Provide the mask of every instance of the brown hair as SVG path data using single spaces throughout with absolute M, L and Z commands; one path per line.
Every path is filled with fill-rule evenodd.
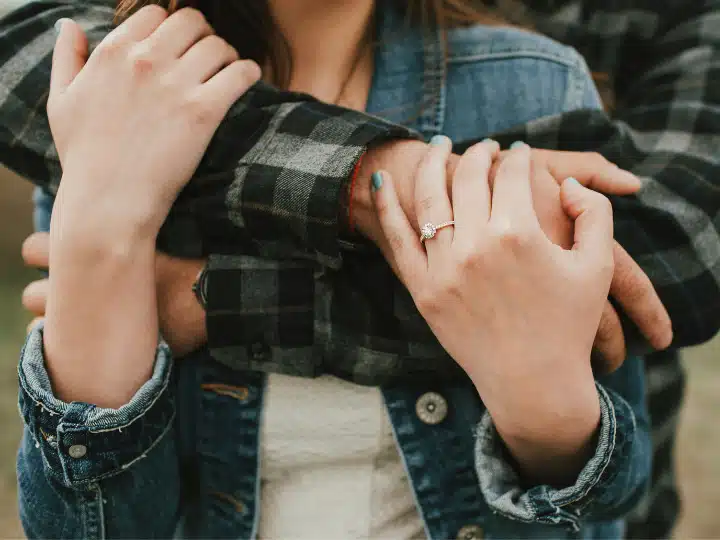
M 279 35 L 266 0 L 197 0 L 193 1 L 173 0 L 118 0 L 116 15 L 117 20 L 122 20 L 138 9 L 149 4 L 159 4 L 171 12 L 185 6 L 194 7 L 202 12 L 218 34 L 236 48 L 242 57 L 252 59 L 262 65 L 268 62 L 276 84 L 282 88 L 288 84 L 292 68 L 292 59 L 286 42 Z M 405 10 L 408 19 L 411 23 L 443 30 L 454 27 L 470 25 L 481 22 L 487 24 L 499 24 L 503 21 L 492 9 L 485 7 L 477 0 L 394 0 L 397 5 Z

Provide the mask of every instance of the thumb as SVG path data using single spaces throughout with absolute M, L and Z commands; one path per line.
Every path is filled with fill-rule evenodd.
M 50 97 L 60 94 L 65 91 L 79 73 L 86 63 L 88 55 L 88 43 L 86 35 L 80 26 L 71 19 L 63 18 L 56 22 L 55 27 L 58 34 L 53 55 L 50 88 Z
M 573 251 L 578 252 L 582 258 L 588 260 L 594 265 L 605 265 L 608 261 L 612 262 L 613 242 L 613 222 L 612 207 L 608 199 L 604 196 L 583 186 L 575 178 L 566 178 L 561 187 L 561 200 L 563 208 L 568 216 L 574 221 L 574 240 Z

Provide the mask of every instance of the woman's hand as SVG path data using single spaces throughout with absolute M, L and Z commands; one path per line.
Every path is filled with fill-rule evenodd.
M 613 275 L 612 208 L 606 198 L 569 179 L 562 185 L 561 198 L 566 212 L 575 222 L 574 245 L 568 250 L 553 244 L 542 230 L 533 206 L 530 149 L 525 145 L 510 151 L 498 168 L 492 193 L 487 179 L 499 148 L 495 142 L 481 143 L 469 149 L 456 166 L 449 197 L 445 173 L 451 145 L 447 139 L 431 147 L 417 172 L 415 199 L 418 226 L 455 221 L 454 227 L 445 227 L 422 244 L 399 204 L 391 175 L 375 176 L 375 205 L 389 246 L 386 254 L 442 346 L 464 369 L 475 384 L 506 444 L 531 477 L 560 483 L 576 474 L 586 462 L 601 413 L 590 362 L 591 350 Z
M 178 193 L 191 177 L 214 133 L 229 108 L 261 75 L 255 62 L 239 60 L 237 52 L 226 42 L 215 35 L 199 11 L 185 8 L 170 16 L 160 6 L 152 5 L 140 10 L 108 35 L 87 59 L 88 43 L 80 27 L 68 19 L 59 21 L 60 29 L 54 55 L 48 106 L 48 117 L 63 170 L 62 204 L 78 211 L 92 209 L 103 215 L 105 224 L 144 228 L 154 237 Z
M 602 193 L 617 195 L 628 195 L 636 192 L 640 186 L 639 180 L 632 174 L 617 167 L 599 154 L 591 152 L 569 152 L 531 149 L 532 188 L 534 207 L 542 229 L 553 242 L 562 247 L 570 247 L 573 242 L 573 227 L 560 202 L 560 185 L 565 178 L 574 177 L 583 185 Z M 614 247 L 615 271 L 611 287 L 611 295 L 635 324 L 652 348 L 665 349 L 672 340 L 672 329 L 669 317 L 647 275 L 616 241 Z M 360 178 L 369 178 L 373 170 L 384 169 L 392 175 L 400 203 L 411 223 L 416 223 L 413 195 L 416 169 L 426 152 L 427 144 L 417 141 L 394 141 L 370 149 L 362 163 Z M 607 301 L 594 343 L 597 362 L 595 367 L 603 371 L 613 371 L 621 365 L 627 354 L 626 344 L 618 314 L 612 304 Z M 358 228 L 382 249 L 386 243 L 374 209 L 368 181 L 367 188 L 361 182 L 353 192 L 353 202 Z M 491 184 L 497 166 L 508 152 L 500 152 L 488 178 Z M 453 170 L 461 157 L 453 154 L 449 159 L 449 170 Z

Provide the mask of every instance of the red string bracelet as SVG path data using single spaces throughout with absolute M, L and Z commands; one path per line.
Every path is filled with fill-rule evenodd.
M 355 232 L 355 225 L 353 217 L 353 199 L 355 188 L 359 174 L 360 168 L 365 154 L 362 154 L 358 160 L 353 170 L 351 178 L 349 191 L 348 212 L 348 224 L 350 232 L 353 233 Z

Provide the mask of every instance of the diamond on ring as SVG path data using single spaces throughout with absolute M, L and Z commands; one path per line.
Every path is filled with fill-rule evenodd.
M 426 240 L 434 238 L 438 230 L 442 229 L 442 228 L 455 225 L 455 221 L 451 220 L 442 223 L 438 225 L 435 225 L 429 222 L 423 225 L 420 230 L 421 234 L 420 237 L 420 241 L 423 242 Z
M 433 238 L 436 234 L 437 230 L 435 226 L 431 223 L 425 223 L 421 228 L 420 233 L 421 231 L 421 241 Z

